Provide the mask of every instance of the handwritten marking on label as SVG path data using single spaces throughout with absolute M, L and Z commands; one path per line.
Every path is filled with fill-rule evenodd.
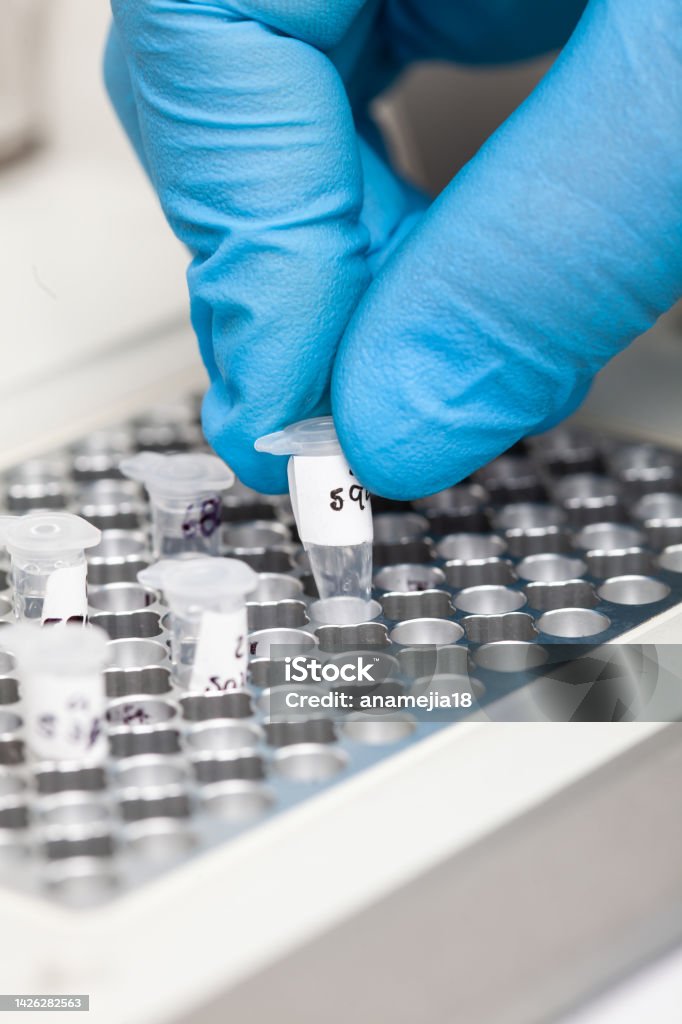
M 27 677 L 23 686 L 27 743 L 33 754 L 40 758 L 57 760 L 82 758 L 100 760 L 106 755 L 106 740 L 103 733 L 102 724 L 106 703 L 103 678 L 95 675 L 61 677 L 46 670 Z
M 318 457 L 294 456 L 289 461 L 289 476 L 292 501 L 301 539 L 305 543 L 335 546 L 353 545 L 371 541 L 373 537 L 370 494 L 355 478 L 342 454 Z
M 209 692 L 224 691 L 243 688 L 246 684 L 248 658 L 246 638 L 248 631 L 246 607 L 229 612 L 207 611 L 203 613 L 200 622 L 190 683 L 190 689 Z
M 190 538 L 200 535 L 205 538 L 212 536 L 220 526 L 221 520 L 222 501 L 220 497 L 216 496 L 204 499 L 199 505 L 191 504 L 187 507 L 182 526 L 182 532 L 185 537 Z

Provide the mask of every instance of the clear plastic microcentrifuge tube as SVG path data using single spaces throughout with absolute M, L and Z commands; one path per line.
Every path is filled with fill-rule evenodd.
M 219 551 L 221 514 L 221 492 L 232 486 L 234 475 L 224 462 L 215 456 L 207 454 L 163 454 L 156 452 L 141 452 L 120 462 L 120 470 L 125 476 L 143 483 L 149 494 L 151 507 L 154 555 L 158 558 L 175 558 L 194 553 L 217 555 Z
M 107 661 L 107 634 L 96 626 L 83 627 L 68 623 L 61 629 L 41 629 L 27 621 L 10 626 L 2 631 L 1 644 L 17 659 L 17 672 L 21 686 L 22 709 L 29 751 L 36 758 L 54 760 L 72 760 L 88 764 L 99 763 L 107 756 L 107 742 L 103 727 L 106 704 L 105 687 L 103 671 Z
M 233 559 L 218 557 L 197 557 L 183 560 L 164 560 L 138 572 L 140 583 L 163 591 L 171 610 L 171 651 L 175 675 L 180 685 L 196 691 L 215 692 L 237 689 L 246 686 L 248 658 L 248 632 L 246 598 L 258 585 L 258 576 L 246 563 Z
M 291 499 L 300 539 L 309 557 L 311 568 L 321 599 L 340 598 L 356 598 L 368 603 L 371 594 L 373 525 L 369 493 L 354 476 L 344 456 L 331 417 L 321 417 L 298 422 L 282 430 L 262 437 L 254 444 L 257 450 L 275 455 L 289 455 L 288 474 Z
M 66 512 L 30 513 L 20 517 L 0 516 L 0 542 L 6 546 L 11 556 L 15 614 L 17 618 L 53 624 L 70 620 L 84 622 L 87 616 L 86 565 L 85 550 L 98 544 L 101 538 L 101 531 L 81 517 Z

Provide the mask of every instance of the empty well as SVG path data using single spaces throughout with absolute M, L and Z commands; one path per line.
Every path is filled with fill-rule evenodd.
M 456 643 L 463 635 L 462 627 L 457 623 L 443 619 L 429 618 L 420 618 L 402 622 L 391 631 L 390 638 L 392 642 L 404 646 L 439 646 Z
M 462 590 L 454 599 L 455 607 L 463 612 L 475 614 L 500 614 L 518 610 L 526 604 L 524 592 L 511 590 L 501 586 L 481 586 Z
M 460 646 L 444 646 L 436 648 L 404 648 L 398 652 L 398 660 L 401 672 L 412 679 L 434 675 L 466 675 L 468 671 L 469 653 L 466 647 Z
M 167 648 L 162 642 L 146 639 L 121 639 L 113 641 L 107 646 L 111 665 L 123 669 L 137 669 L 155 666 L 164 666 L 168 658 Z
M 660 488 L 672 483 L 677 479 L 679 472 L 679 459 L 673 453 L 665 451 L 650 443 L 628 445 L 615 451 L 610 460 L 612 470 L 620 480 L 640 492 L 653 487 Z
M 589 574 L 597 578 L 634 574 L 639 575 L 646 575 L 651 571 L 653 563 L 653 557 L 651 553 L 639 548 L 633 548 L 620 551 L 596 551 L 588 552 L 586 556 Z
M 23 722 L 21 717 L 13 711 L 4 709 L 0 709 L 0 735 L 13 733 L 22 727 Z
M 113 769 L 112 780 L 113 784 L 119 788 L 151 788 L 181 785 L 187 780 L 187 767 L 179 757 L 164 757 L 153 755 L 143 755 L 138 757 L 127 759 L 116 764 Z
M 621 488 L 617 483 L 609 478 L 595 474 L 576 474 L 563 477 L 556 487 L 555 498 L 566 509 L 570 522 L 577 526 L 609 520 L 618 520 L 622 517 L 621 496 Z
M 382 682 L 387 679 L 395 677 L 398 673 L 399 668 L 397 659 L 382 651 L 377 652 L 375 648 L 368 655 L 366 652 L 348 651 L 325 658 L 325 665 L 332 665 L 341 669 L 349 664 L 354 670 L 358 663 L 358 655 L 371 663 L 371 677 L 374 682 Z M 337 682 L 330 682 L 331 688 L 351 688 L 356 684 L 350 684 L 342 679 Z
M 594 550 L 607 551 L 620 550 L 640 546 L 644 540 L 644 534 L 635 527 L 617 523 L 594 523 L 583 528 L 575 537 L 575 546 L 584 550 Z
M 49 826 L 94 826 L 109 822 L 111 818 L 111 811 L 109 805 L 100 797 L 85 793 L 70 792 L 43 798 L 36 808 L 36 816 L 40 825 Z
M 682 494 L 662 491 L 645 495 L 637 501 L 632 510 L 634 518 L 643 521 L 654 519 L 682 518 Z
M 67 792 L 98 792 L 105 789 L 107 782 L 105 770 L 99 766 L 84 766 L 74 763 L 62 763 L 42 762 L 37 765 L 34 771 L 34 776 L 38 793 L 42 795 L 46 795 Z
M 570 550 L 570 533 L 563 527 L 557 526 L 531 528 L 524 530 L 508 530 L 505 535 L 509 552 L 513 556 L 517 558 L 524 558 L 541 553 L 562 553 Z
M 189 794 L 178 786 L 170 786 L 165 788 L 151 789 L 125 790 L 118 806 L 123 820 L 127 822 L 155 818 L 186 818 L 190 816 L 192 809 Z
M 308 783 L 321 782 L 335 776 L 344 770 L 348 762 L 348 758 L 344 751 L 331 745 L 307 743 L 306 744 L 292 745 L 281 748 L 276 751 L 273 762 L 274 769 L 280 776 L 292 781 Z
M 505 454 L 477 471 L 475 477 L 498 503 L 506 503 L 520 501 L 534 501 L 544 497 L 544 489 L 536 468 L 530 459 L 522 455 Z
M 348 626 L 322 626 L 316 629 L 321 652 L 340 653 L 357 651 L 380 650 L 389 644 L 387 628 L 383 624 L 371 622 L 365 622 L 358 625 Z
M 180 705 L 183 717 L 190 722 L 200 722 L 226 718 L 231 719 L 239 719 L 251 716 L 253 711 L 250 695 L 244 690 L 237 690 L 212 694 L 189 694 L 181 698 Z
M 523 559 L 517 566 L 517 572 L 521 578 L 531 581 L 546 582 L 550 583 L 579 578 L 587 572 L 587 564 L 582 559 L 556 554 L 538 554 Z
M 426 539 L 415 539 L 406 541 L 400 541 L 389 543 L 375 543 L 373 550 L 373 561 L 375 568 L 391 565 L 410 563 L 428 563 L 432 556 L 432 543 Z
M 682 494 L 660 492 L 648 494 L 641 498 L 633 508 L 633 516 L 642 522 L 649 544 L 660 549 L 677 544 L 682 543 Z
M 317 646 L 316 636 L 310 632 L 287 628 L 279 628 L 253 632 L 249 637 L 250 654 L 251 658 L 264 658 L 282 660 L 286 657 L 312 652 Z
M 448 697 L 453 703 L 453 707 L 441 709 L 435 708 L 431 713 L 427 708 L 421 711 L 417 710 L 416 714 L 428 717 L 434 713 L 443 714 L 447 717 L 453 717 L 458 714 L 460 709 L 467 710 L 474 707 L 485 692 L 485 687 L 479 679 L 466 675 L 435 674 L 415 679 L 410 688 L 410 694 L 417 697 L 427 697 L 431 695 L 439 695 Z M 454 705 L 453 694 L 459 695 L 460 703 L 459 709 Z M 467 706 L 467 698 L 471 698 L 471 703 Z M 465 703 L 461 703 L 462 697 Z
M 125 583 L 116 583 L 102 586 L 88 588 L 88 600 L 91 607 L 99 611 L 112 612 L 130 612 L 143 611 L 158 600 L 158 594 L 154 591 L 137 584 Z
M 0 830 L 9 829 L 23 829 L 27 827 L 29 822 L 28 813 L 27 800 L 26 796 L 18 795 L 12 798 L 7 797 L 0 802 Z
M 291 554 L 288 550 L 273 548 L 267 549 L 237 549 L 231 551 L 231 557 L 237 557 L 248 564 L 257 574 L 283 574 L 293 570 L 293 563 Z
M 13 798 L 21 795 L 26 790 L 26 782 L 23 777 L 11 771 L 4 771 L 0 770 L 0 802 L 6 798 Z
M 471 615 L 466 617 L 463 622 L 468 638 L 472 643 L 490 643 L 496 641 L 510 640 L 531 641 L 538 635 L 532 618 L 528 614 L 517 612 L 498 615 Z
M 562 509 L 550 504 L 523 502 L 504 506 L 495 514 L 493 522 L 496 529 L 501 531 L 514 530 L 522 531 L 559 526 L 566 522 L 566 514 Z
M 120 758 L 130 757 L 148 753 L 161 754 L 175 754 L 180 752 L 180 735 L 177 729 L 169 729 L 162 726 L 118 726 L 111 729 L 109 733 L 109 739 L 110 749 L 113 757 Z
M 222 720 L 218 722 L 208 722 L 199 724 L 193 727 L 187 735 L 186 742 L 188 750 L 196 752 L 209 751 L 230 751 L 254 748 L 262 742 L 263 734 L 258 726 L 241 721 L 232 720 L 228 721 Z
M 353 712 L 346 717 L 342 726 L 342 732 L 344 737 L 352 742 L 373 746 L 394 744 L 403 741 L 412 735 L 416 728 L 416 721 L 411 715 L 401 712 L 386 713 L 382 714 Z
M 487 585 L 500 585 L 504 586 L 512 583 L 516 580 L 517 576 L 511 562 L 505 559 L 491 558 L 466 561 L 456 560 L 447 562 L 445 568 L 447 583 L 455 589 L 464 589 L 469 587 Z
M 107 584 L 117 582 L 137 583 L 137 573 L 148 564 L 150 557 L 147 540 L 142 532 L 133 532 L 126 530 L 104 530 L 99 544 L 87 551 L 86 556 L 88 560 L 88 580 L 91 585 Z
M 308 718 L 274 718 L 265 721 L 263 726 L 267 742 L 270 746 L 280 747 L 292 744 L 311 743 L 330 743 L 335 741 L 337 737 L 333 720 L 320 716 Z
M 18 681 L 13 676 L 0 676 L 0 705 L 8 705 L 16 703 L 19 699 L 19 688 Z
M 449 594 L 445 591 L 430 590 L 417 593 L 387 593 L 381 598 L 381 603 L 385 617 L 390 620 L 399 621 L 417 618 L 447 618 L 454 614 Z
M 124 831 L 124 842 L 134 855 L 150 862 L 159 863 L 169 860 L 175 860 L 188 854 L 197 845 L 197 837 L 187 825 L 177 820 L 161 818 L 133 822 L 127 825 Z
M 438 543 L 437 548 L 438 555 L 445 560 L 467 561 L 493 558 L 503 554 L 506 549 L 506 544 L 502 537 L 492 534 L 460 533 L 446 536 Z
M 564 607 L 571 607 L 592 608 L 599 602 L 592 586 L 584 580 L 572 580 L 560 582 L 532 582 L 525 589 L 529 607 L 542 612 Z
M 233 781 L 214 785 L 206 788 L 202 794 L 202 806 L 206 813 L 232 823 L 239 823 L 264 814 L 271 808 L 275 801 L 275 795 L 270 788 L 257 782 Z
M 659 557 L 658 561 L 661 568 L 673 573 L 682 573 L 682 544 L 666 547 Z
M 98 544 L 88 549 L 86 555 L 88 562 L 124 560 L 131 557 L 140 558 L 148 553 L 148 543 L 144 533 L 140 531 L 116 530 L 104 530 Z
M 7 675 L 13 675 L 16 668 L 16 661 L 12 654 L 6 651 L 0 651 L 0 674 L 4 676 Z
M 310 619 L 314 626 L 353 626 L 371 621 L 381 614 L 381 605 L 375 600 L 366 601 L 355 597 L 335 597 L 316 601 L 309 606 Z
M 386 544 L 412 540 L 420 537 L 427 532 L 429 524 L 427 518 L 414 513 L 381 513 L 374 516 L 373 522 L 374 528 L 374 544 Z
M 130 637 L 137 638 L 152 638 L 163 634 L 159 615 L 151 611 L 140 611 L 138 612 L 101 612 L 90 616 L 89 621 L 105 630 L 112 640 L 118 640 Z
M 602 599 L 613 603 L 625 605 L 646 605 L 658 602 L 665 599 L 670 593 L 670 587 L 662 581 L 647 576 L 625 575 L 606 580 L 598 589 L 598 594 Z
M 547 635 L 569 639 L 580 639 L 597 635 L 608 629 L 611 623 L 607 616 L 594 610 L 579 608 L 565 608 L 546 612 L 538 619 L 538 628 Z
M 54 897 L 70 906 L 84 908 L 96 905 L 110 898 L 116 890 L 118 881 L 114 868 L 96 859 L 82 858 L 75 859 L 49 864 L 44 877 L 44 884 Z
M 484 644 L 474 653 L 474 660 L 479 667 L 486 670 L 505 673 L 510 672 L 523 672 L 538 668 L 547 662 L 548 656 L 544 648 L 537 644 L 520 641 L 503 641 Z
M 111 699 L 136 695 L 160 695 L 169 693 L 171 689 L 171 679 L 169 669 L 158 666 L 152 666 L 145 668 L 117 669 L 109 669 L 105 671 L 105 683 L 107 697 Z
M 9 470 L 5 476 L 6 488 L 6 504 L 10 512 L 19 513 L 41 509 L 64 509 L 68 494 L 65 479 L 67 468 L 65 461 L 60 459 L 38 458 L 29 460 Z
M 258 549 L 269 548 L 289 543 L 291 539 L 290 532 L 284 524 L 272 520 L 227 524 L 224 528 L 223 537 L 225 545 L 231 549 Z
M 204 786 L 219 782 L 238 780 L 258 781 L 264 779 L 266 775 L 266 767 L 263 757 L 253 752 L 226 751 L 222 752 L 202 753 L 193 758 L 193 768 L 197 781 Z
M 477 484 L 459 484 L 413 502 L 414 507 L 427 512 L 447 512 L 455 514 L 468 514 L 482 507 L 488 501 L 488 496 L 484 488 Z
M 274 628 L 298 628 L 308 625 L 308 617 L 305 604 L 301 601 L 288 600 L 274 602 L 260 603 L 249 603 L 247 606 L 249 630 L 253 632 Z
M 537 457 L 557 475 L 571 473 L 595 471 L 600 468 L 601 458 L 592 438 L 581 432 L 560 428 L 532 439 Z
M 257 587 L 249 596 L 249 600 L 256 603 L 273 602 L 292 600 L 299 600 L 303 594 L 303 586 L 299 580 L 287 575 L 274 573 L 263 573 L 259 575 Z
M 110 858 L 115 851 L 115 841 L 109 825 L 49 826 L 42 830 L 38 841 L 43 855 L 50 860 L 63 860 L 73 858 Z
M 374 584 L 379 589 L 401 593 L 420 592 L 436 588 L 445 582 L 445 574 L 441 569 L 435 566 L 405 563 L 401 565 L 389 566 L 382 569 L 375 575 Z

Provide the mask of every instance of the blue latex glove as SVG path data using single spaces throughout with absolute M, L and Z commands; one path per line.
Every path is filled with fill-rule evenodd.
M 404 64 L 419 56 L 494 61 L 524 57 L 558 45 L 569 33 L 583 3 L 546 4 L 545 0 L 387 0 L 383 3 L 265 0 L 237 3 L 178 0 L 115 0 L 114 13 L 120 37 L 110 43 L 107 64 L 109 89 L 157 188 L 171 224 L 195 254 L 189 277 L 194 322 L 212 382 L 203 412 L 208 439 L 247 482 L 267 490 L 285 486 L 282 466 L 249 450 L 256 435 L 324 409 L 328 375 L 342 334 L 333 380 L 333 411 L 350 464 L 366 485 L 387 496 L 414 497 L 453 483 L 530 431 L 547 425 L 575 405 L 601 365 L 655 320 L 682 292 L 682 8 L 677 0 L 593 0 L 569 44 L 546 79 L 455 180 L 415 228 L 420 203 L 357 137 L 348 104 L 352 102 L 360 126 L 366 101 Z

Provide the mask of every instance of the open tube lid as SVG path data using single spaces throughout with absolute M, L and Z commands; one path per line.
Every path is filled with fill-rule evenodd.
M 258 574 L 242 560 L 220 557 L 197 556 L 179 560 L 165 559 L 138 572 L 138 580 L 143 584 L 163 591 L 171 605 L 178 603 L 204 605 L 212 604 L 226 597 L 245 600 L 247 595 L 256 589 L 258 582 Z
M 299 421 L 283 429 L 261 437 L 255 443 L 256 450 L 274 455 L 325 456 L 342 454 L 342 450 L 331 415 Z
M 163 454 L 158 452 L 146 451 L 120 461 L 119 469 L 127 477 L 143 483 L 150 493 L 168 497 L 191 497 L 204 493 L 218 492 L 228 489 L 234 481 L 234 474 L 226 464 L 216 456 L 204 453 L 193 454 L 187 453 Z
M 32 512 L 22 516 L 0 516 L 0 543 L 4 544 L 11 554 L 19 552 L 37 557 L 53 556 L 62 553 L 77 552 L 97 545 L 101 539 L 101 531 L 83 518 L 69 512 Z

